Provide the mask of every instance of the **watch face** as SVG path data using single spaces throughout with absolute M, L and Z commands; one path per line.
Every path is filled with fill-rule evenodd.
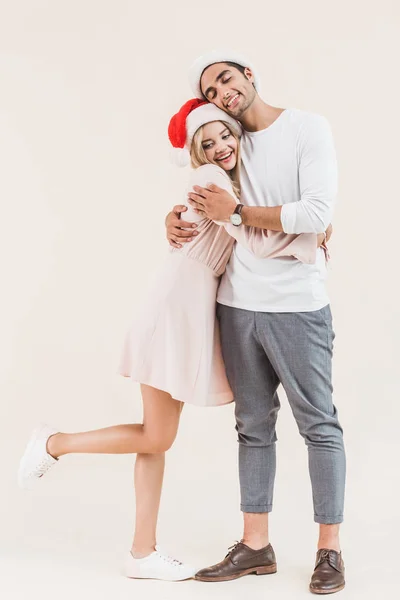
M 241 225 L 242 221 L 242 219 L 240 215 L 236 213 L 235 213 L 230 216 L 230 220 L 233 225 L 237 226 Z

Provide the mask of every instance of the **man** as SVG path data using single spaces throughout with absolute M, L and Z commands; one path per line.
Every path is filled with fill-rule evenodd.
M 202 581 L 225 581 L 251 573 L 276 573 L 276 559 L 268 535 L 268 514 L 272 508 L 275 467 L 275 425 L 280 404 L 277 393 L 278 384 L 283 385 L 300 432 L 308 448 L 314 508 L 314 520 L 320 525 L 316 564 L 309 587 L 313 593 L 324 594 L 342 590 L 345 584 L 339 537 L 339 525 L 343 519 L 345 475 L 345 457 L 342 432 L 332 400 L 331 368 L 333 333 L 329 301 L 325 287 L 326 270 L 324 253 L 319 249 L 316 264 L 308 265 L 293 259 L 259 259 L 237 244 L 220 285 L 217 299 L 222 347 L 228 378 L 234 393 L 239 447 L 239 470 L 244 527 L 243 538 L 220 563 L 200 571 L 195 577 Z M 335 152 L 329 125 L 323 117 L 297 110 L 276 108 L 265 103 L 258 94 L 259 80 L 257 73 L 247 60 L 230 51 L 214 51 L 196 60 L 189 75 L 196 96 L 212 102 L 240 122 L 244 130 L 242 139 L 241 206 L 225 191 L 215 186 L 194 189 L 189 201 L 199 213 L 213 219 L 289 233 L 324 233 L 331 220 L 337 184 Z M 180 247 L 195 235 L 192 225 L 178 219 L 184 207 L 176 207 L 167 217 L 167 236 L 172 246 Z

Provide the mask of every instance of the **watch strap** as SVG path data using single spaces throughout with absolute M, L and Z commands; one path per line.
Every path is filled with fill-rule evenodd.
M 239 203 L 236 207 L 233 214 L 238 214 L 240 216 L 242 211 L 244 207 L 244 205 Z

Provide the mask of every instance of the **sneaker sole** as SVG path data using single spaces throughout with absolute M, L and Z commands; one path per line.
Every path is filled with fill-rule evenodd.
M 186 581 L 194 578 L 194 575 L 191 575 L 177 579 L 173 579 L 158 577 L 154 576 L 154 577 L 149 576 L 131 575 L 125 574 L 126 577 L 130 579 L 147 579 L 151 580 L 168 581 L 175 582 L 182 581 Z
M 229 581 L 237 579 L 250 574 L 262 575 L 275 574 L 277 571 L 277 564 L 272 564 L 274 565 L 266 566 L 255 567 L 248 569 L 246 569 L 238 573 L 227 576 L 211 577 L 204 576 L 200 576 L 196 575 L 195 578 L 196 580 L 204 582 L 218 582 Z

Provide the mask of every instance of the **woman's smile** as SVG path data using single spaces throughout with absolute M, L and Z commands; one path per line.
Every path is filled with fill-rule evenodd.
M 206 124 L 203 129 L 203 136 L 202 145 L 206 158 L 211 162 L 220 166 L 226 171 L 230 171 L 235 168 L 237 161 L 237 154 L 238 146 L 235 138 L 227 126 L 222 121 L 215 121 Z

